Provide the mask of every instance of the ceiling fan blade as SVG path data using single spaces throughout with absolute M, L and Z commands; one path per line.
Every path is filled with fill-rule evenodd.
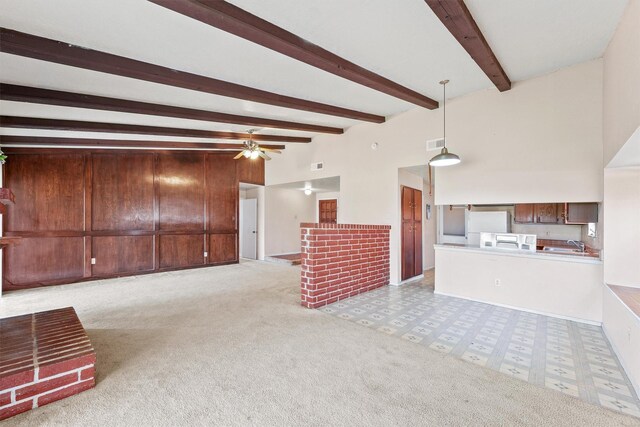
M 244 150 L 242 151 L 233 158 L 235 160 L 239 159 L 240 158 L 244 155 Z
M 267 152 L 271 152 L 280 154 L 282 152 L 279 150 L 275 149 L 265 148 L 261 147 L 260 150 Z
M 259 151 L 259 156 L 266 160 L 271 160 L 271 159 L 268 155 L 261 151 Z

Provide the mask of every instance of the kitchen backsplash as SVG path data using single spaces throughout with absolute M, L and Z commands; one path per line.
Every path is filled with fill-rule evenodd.
M 582 235 L 582 225 L 561 225 L 521 224 L 513 223 L 512 221 L 512 232 L 519 234 L 534 234 L 541 239 L 566 240 L 580 240 Z

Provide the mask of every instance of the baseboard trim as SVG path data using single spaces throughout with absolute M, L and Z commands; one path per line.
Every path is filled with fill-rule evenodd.
M 390 286 L 400 286 L 414 281 L 421 280 L 424 278 L 424 274 L 420 274 L 420 275 L 407 279 L 398 283 L 389 283 Z
M 595 326 L 602 326 L 602 322 L 595 321 L 586 319 L 576 318 L 568 316 L 564 316 L 553 313 L 546 312 L 519 307 L 476 299 L 458 295 L 442 292 L 435 290 L 434 293 L 440 295 L 453 297 L 482 303 L 501 307 L 545 316 L 578 322 Z

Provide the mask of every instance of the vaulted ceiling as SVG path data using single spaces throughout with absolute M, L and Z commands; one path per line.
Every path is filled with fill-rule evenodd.
M 240 85 L 315 104 L 323 104 L 386 118 L 419 106 L 414 103 L 333 74 L 165 7 L 173 1 L 117 0 L 3 0 L 0 27 L 73 45 L 235 84 L 230 90 L 237 91 Z M 228 2 L 375 74 L 424 97 L 441 101 L 440 79 L 449 78 L 448 95 L 454 97 L 483 89 L 498 89 L 433 11 L 432 0 L 334 0 L 312 1 L 286 0 L 233 0 Z M 5 97 L 0 102 L 0 114 L 7 116 L 243 133 L 250 128 L 259 128 L 261 134 L 309 138 L 321 132 L 336 132 L 362 122 L 343 114 L 334 115 L 260 102 L 261 97 L 224 96 L 169 84 L 67 65 L 10 53 L 0 52 L 0 83 L 178 107 L 170 114 L 158 115 L 151 104 L 140 114 L 128 113 L 125 107 L 112 108 L 98 107 L 99 99 L 90 99 L 85 108 L 29 102 Z M 627 0 L 540 0 L 531 1 L 493 0 L 466 0 L 465 4 L 510 81 L 520 81 L 601 56 L 620 18 Z M 225 138 L 197 134 L 148 135 L 106 128 L 97 133 L 90 128 L 8 127 L 5 119 L 0 134 L 17 135 L 205 142 L 230 142 Z M 322 127 L 326 129 L 294 126 L 284 129 L 261 118 Z M 242 120 L 224 115 L 248 116 L 253 120 Z M 223 113 L 216 117 L 205 117 L 207 112 Z

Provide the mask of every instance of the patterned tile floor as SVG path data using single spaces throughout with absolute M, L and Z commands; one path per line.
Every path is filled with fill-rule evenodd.
M 600 327 L 461 299 L 434 294 L 429 277 L 424 280 L 406 284 L 399 287 L 388 286 L 321 308 L 324 312 L 388 334 L 396 336 L 440 352 L 447 353 L 531 383 L 550 388 L 617 411 L 640 417 L 640 401 Z

